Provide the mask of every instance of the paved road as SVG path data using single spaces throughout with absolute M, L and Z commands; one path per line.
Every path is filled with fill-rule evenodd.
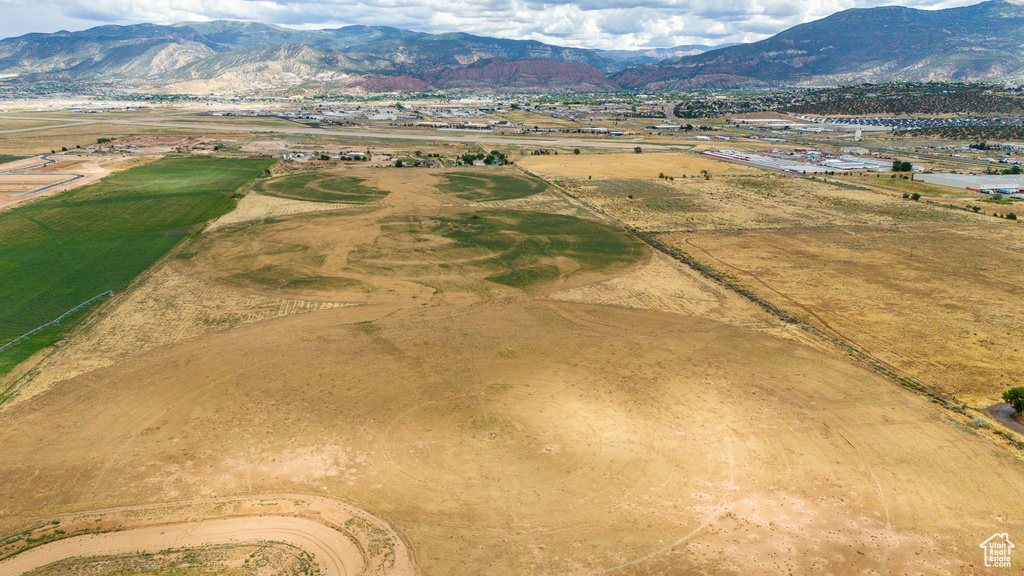
M 1011 405 L 1007 403 L 992 405 L 988 410 L 989 415 L 1007 427 L 1019 433 L 1024 434 L 1024 425 L 1018 420 L 1014 418 L 1015 411 Z
M 66 174 L 52 173 L 45 176 L 62 176 L 67 177 L 63 180 L 31 190 L 22 192 L 18 191 L 13 192 L 0 190 L 0 193 L 12 193 L 21 196 L 30 196 L 74 181 L 86 177 L 84 174 Z M 42 162 L 28 166 L 15 168 L 4 170 L 0 170 L 0 174 L 29 175 L 33 174 L 26 174 L 27 171 L 50 164 L 56 161 L 47 155 L 41 155 Z M 41 183 L 37 182 L 6 182 L 3 184 L 12 185 L 37 185 Z
M 675 115 L 675 110 L 676 102 L 670 102 L 666 105 L 665 114 L 666 118 L 670 120 L 674 120 L 683 121 L 684 119 L 679 117 Z

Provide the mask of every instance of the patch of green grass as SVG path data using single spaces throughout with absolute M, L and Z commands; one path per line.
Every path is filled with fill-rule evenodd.
M 0 154 L 0 164 L 3 164 L 23 159 L 23 157 L 19 156 L 14 156 L 10 155 Z
M 514 287 L 525 287 L 555 280 L 560 276 L 560 271 L 558 267 L 553 265 L 537 265 L 533 266 L 517 269 L 485 277 L 489 281 Z
M 339 203 L 366 203 L 378 200 L 386 196 L 388 192 L 363 184 L 366 179 L 320 172 L 308 172 L 283 176 L 260 182 L 256 187 L 257 191 L 267 195 L 284 198 L 318 202 Z
M 651 208 L 665 212 L 684 212 L 696 210 L 697 206 L 693 201 L 685 197 L 678 197 L 676 198 L 646 198 L 642 199 L 643 204 Z
M 546 283 L 567 275 L 601 270 L 638 261 L 646 251 L 642 243 L 621 230 L 602 224 L 570 216 L 520 211 L 485 211 L 445 218 L 434 218 L 425 221 L 414 217 L 397 219 L 383 223 L 387 235 L 427 234 L 438 235 L 453 241 L 442 246 L 412 250 L 396 253 L 386 248 L 368 248 L 353 253 L 350 257 L 352 262 L 361 261 L 360 265 L 376 267 L 373 261 L 376 257 L 391 262 L 397 259 L 408 259 L 414 268 L 420 266 L 427 270 L 444 263 L 452 266 L 485 273 L 485 280 L 518 288 L 528 288 Z M 417 261 L 431 262 L 429 266 L 411 263 Z
M 204 222 L 230 211 L 234 205 L 231 193 L 267 169 L 273 161 L 189 157 L 164 159 L 111 176 L 98 183 L 0 214 L 0 347 L 34 328 L 44 325 L 100 293 L 123 290 L 133 279 Z M 65 318 L 59 326 L 52 325 L 0 351 L 0 374 L 7 371 L 39 349 L 54 343 L 93 307 L 88 305 Z
M 631 196 L 637 199 L 664 199 L 680 197 L 680 193 L 667 185 L 657 182 L 641 179 L 603 179 L 583 182 L 582 184 L 590 188 L 596 193 L 608 196 L 625 197 Z
M 358 280 L 342 277 L 311 275 L 306 275 L 285 266 L 271 265 L 265 265 L 257 269 L 232 276 L 228 281 L 249 285 L 253 284 L 271 289 L 312 289 L 333 290 L 357 288 L 366 288 L 365 284 Z
M 443 192 L 452 193 L 462 199 L 476 202 L 517 199 L 527 197 L 544 191 L 547 187 L 546 183 L 532 176 L 515 174 L 475 172 L 451 172 L 443 175 L 445 182 L 438 188 Z

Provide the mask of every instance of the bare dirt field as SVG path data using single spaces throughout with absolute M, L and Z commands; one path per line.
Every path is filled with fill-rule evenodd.
M 4 409 L 0 438 L 0 534 L 15 534 L 64 514 L 146 503 L 197 502 L 236 495 L 305 494 L 343 500 L 394 527 L 422 575 L 512 574 L 986 574 L 979 544 L 996 532 L 1024 533 L 1024 461 L 968 418 L 897 385 L 715 283 L 681 266 L 610 223 L 615 216 L 638 225 L 656 217 L 664 239 L 701 258 L 691 239 L 715 257 L 755 271 L 825 319 L 854 314 L 852 278 L 875 277 L 868 296 L 918 298 L 921 304 L 894 307 L 873 330 L 884 335 L 915 319 L 931 326 L 927 297 L 961 318 L 1020 332 L 1002 307 L 989 307 L 997 322 L 957 306 L 938 280 L 966 253 L 948 234 L 1011 240 L 980 263 L 986 275 L 962 275 L 975 297 L 993 288 L 1019 300 L 1011 272 L 1018 239 L 977 216 L 899 201 L 887 195 L 808 181 L 713 172 L 711 180 L 608 179 L 608 187 L 589 189 L 588 166 L 567 166 L 557 182 L 579 198 L 556 200 L 551 190 L 497 204 L 464 199 L 451 183 L 495 176 L 480 194 L 495 194 L 514 170 L 450 178 L 447 171 L 387 169 L 366 182 L 389 194 L 360 208 L 274 216 L 275 204 L 202 235 L 64 346 L 82 358 L 104 354 L 101 334 L 159 333 L 158 325 L 182 326 L 182 337 L 149 340 L 105 365 L 77 372 L 56 352 L 24 379 L 47 384 Z M 934 244 L 901 261 L 899 238 Z M 205 331 L 202 319 L 240 318 L 266 305 L 269 311 Z M 274 307 L 297 301 L 324 303 L 287 314 L 274 313 Z M 854 339 L 861 321 L 841 325 Z M 1003 354 L 1011 341 L 1005 337 L 991 353 Z M 774 265 L 796 270 L 784 279 Z M 700 159 L 680 154 L 680 166 Z
M 110 173 L 110 161 L 104 162 L 94 157 L 79 156 L 53 157 L 54 161 L 48 163 L 40 156 L 0 165 L 0 191 L 0 210 L 54 195 L 78 187 L 95 182 Z M 27 183 L 19 188 L 11 183 Z

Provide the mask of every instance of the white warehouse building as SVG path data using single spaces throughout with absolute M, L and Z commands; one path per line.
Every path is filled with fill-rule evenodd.
M 1024 174 L 1018 175 L 963 174 L 915 174 L 912 178 L 916 181 L 962 189 L 987 193 L 993 193 L 1012 194 L 1019 193 L 1024 186 Z

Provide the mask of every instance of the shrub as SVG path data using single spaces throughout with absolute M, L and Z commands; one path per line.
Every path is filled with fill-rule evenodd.
M 1011 405 L 1017 413 L 1024 413 L 1024 387 L 1015 387 L 1004 392 L 1002 396 L 1003 400 Z

